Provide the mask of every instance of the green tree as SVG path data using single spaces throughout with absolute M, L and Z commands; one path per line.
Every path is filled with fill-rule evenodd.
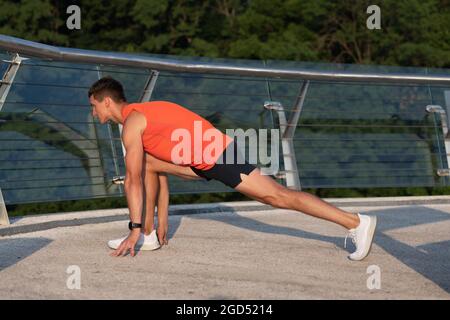
M 323 20 L 329 7 L 328 2 L 323 0 L 315 1 L 303 1 L 293 0 L 289 1 L 277 0 L 256 0 L 251 2 L 243 14 L 237 18 L 238 30 L 237 35 L 233 40 L 230 45 L 228 56 L 236 58 L 270 59 L 314 61 L 320 59 L 320 54 L 315 48 L 318 36 L 314 29 L 318 26 L 317 22 Z
M 334 2 L 320 30 L 316 30 L 320 35 L 317 50 L 327 52 L 326 60 L 334 62 L 413 66 L 446 67 L 450 66 L 450 14 L 448 1 L 430 0 L 426 1 L 414 0 L 385 0 L 380 4 L 381 12 L 381 30 L 370 30 L 366 28 L 366 20 L 368 16 L 366 9 L 371 2 L 365 1 Z
M 39 42 L 48 43 L 59 45 L 68 45 L 68 40 L 67 36 L 59 32 L 60 27 L 65 23 L 61 14 L 53 4 L 48 0 L 34 0 L 12 1 L 6 1 L 4 0 L 0 2 L 0 33 Z

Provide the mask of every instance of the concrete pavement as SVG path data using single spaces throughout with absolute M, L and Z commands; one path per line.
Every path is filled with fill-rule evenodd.
M 371 254 L 363 262 L 354 262 L 347 259 L 348 252 L 354 247 L 343 249 L 345 229 L 331 223 L 291 211 L 271 209 L 252 202 L 171 207 L 169 222 L 169 245 L 152 252 L 141 252 L 134 258 L 129 256 L 118 258 L 110 257 L 106 242 L 127 234 L 126 209 L 103 210 L 12 219 L 13 225 L 8 229 L 17 231 L 8 234 L 5 227 L 0 228 L 0 299 L 450 299 L 450 196 L 437 197 L 346 199 L 323 199 L 345 210 L 376 215 L 378 219 L 378 228 Z M 73 270 L 80 270 L 80 289 L 68 289 L 68 284 L 75 274 Z M 375 277 L 378 270 L 380 289 L 373 288 Z M 185 214 L 194 208 L 198 213 Z

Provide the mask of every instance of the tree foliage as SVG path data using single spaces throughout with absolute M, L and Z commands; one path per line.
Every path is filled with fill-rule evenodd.
M 381 30 L 370 30 L 365 26 L 369 15 L 365 12 L 371 1 L 364 0 L 340 1 L 318 0 L 207 0 L 203 1 L 185 0 L 98 0 L 90 1 L 54 0 L 26 0 L 20 1 L 0 0 L 0 33 L 46 43 L 88 49 L 196 56 L 313 61 L 411 66 L 450 67 L 450 0 L 385 0 L 379 3 L 381 10 Z M 81 30 L 68 30 L 65 23 L 69 15 L 65 10 L 72 3 L 81 7 Z

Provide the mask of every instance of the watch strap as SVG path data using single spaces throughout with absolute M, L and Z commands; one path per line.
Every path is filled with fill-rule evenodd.
M 131 220 L 128 225 L 129 230 L 135 229 L 138 228 L 142 228 L 142 224 L 140 223 L 133 223 Z

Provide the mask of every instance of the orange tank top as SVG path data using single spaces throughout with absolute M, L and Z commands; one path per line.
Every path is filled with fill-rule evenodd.
M 142 136 L 142 140 L 144 151 L 161 160 L 179 165 L 188 166 L 192 166 L 200 170 L 207 170 L 213 167 L 215 163 L 232 139 L 215 128 L 210 122 L 193 112 L 175 103 L 164 101 L 150 101 L 152 102 L 134 103 L 129 104 L 122 108 L 122 114 L 124 123 L 133 110 L 145 114 L 147 125 Z

